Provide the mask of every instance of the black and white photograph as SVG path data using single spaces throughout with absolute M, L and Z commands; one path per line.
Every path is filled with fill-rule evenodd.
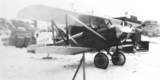
M 0 0 L 0 80 L 160 80 L 160 55 L 159 51 L 160 47 L 160 0 Z

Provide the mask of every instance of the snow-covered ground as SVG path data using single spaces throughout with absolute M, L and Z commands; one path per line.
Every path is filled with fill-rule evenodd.
M 41 59 L 42 57 L 48 55 L 46 54 L 33 54 L 27 53 L 25 48 L 20 49 L 15 47 L 7 46 L 6 47 L 2 45 L 2 42 L 0 42 L 0 80 L 71 80 L 77 67 L 79 61 L 82 55 L 81 54 L 77 55 L 54 55 L 56 54 L 50 55 L 54 58 L 51 60 L 43 60 Z M 110 62 L 109 66 L 108 68 L 104 70 L 100 69 L 94 67 L 93 60 L 95 54 L 91 54 L 91 53 L 86 54 L 86 80 L 160 80 L 160 75 L 159 77 L 160 71 L 160 55 L 159 51 L 160 47 L 160 39 L 156 38 L 152 38 L 144 37 L 145 41 L 146 39 L 151 41 L 150 46 L 150 51 L 148 52 L 140 52 L 133 54 L 125 54 L 127 59 L 126 64 L 123 66 L 115 66 Z M 82 69 L 80 69 L 80 71 L 77 76 L 75 80 L 82 80 Z

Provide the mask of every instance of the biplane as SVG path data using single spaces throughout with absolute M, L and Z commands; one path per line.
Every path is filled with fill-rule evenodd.
M 56 19 L 51 21 L 52 23 L 52 33 L 56 32 L 59 35 L 55 36 L 61 37 L 57 39 L 53 35 L 53 44 L 40 45 L 36 46 L 30 46 L 30 51 L 37 53 L 49 53 L 67 55 L 73 55 L 83 53 L 82 60 L 81 58 L 80 63 L 77 69 L 73 79 L 74 79 L 78 71 L 81 64 L 85 62 L 85 52 L 94 51 L 98 52 L 97 53 L 94 58 L 94 65 L 98 68 L 105 69 L 108 67 L 109 61 L 108 55 L 112 56 L 111 57 L 111 60 L 114 65 L 124 65 L 126 60 L 126 58 L 123 51 L 123 46 L 128 45 L 132 45 L 132 48 L 128 48 L 131 49 L 136 49 L 137 46 L 142 49 L 148 50 L 149 43 L 144 41 L 141 41 L 141 33 L 140 35 L 141 29 L 141 22 L 136 20 L 134 17 L 134 19 L 130 19 L 125 17 L 121 17 L 117 18 L 109 19 L 104 18 L 90 15 L 84 15 L 75 16 L 68 14 L 65 12 L 63 16 L 65 16 L 65 21 L 66 25 L 65 27 L 65 31 L 61 30 L 57 25 L 56 23 Z M 74 24 L 70 24 L 70 18 L 71 19 L 76 22 Z M 105 51 L 106 53 L 103 52 Z
M 72 16 L 69 17 L 71 17 L 81 24 L 81 26 L 73 25 L 69 25 L 67 21 L 66 26 L 66 31 L 64 32 L 59 28 L 58 27 L 54 21 L 52 21 L 52 26 L 53 34 L 55 30 L 60 38 L 56 39 L 55 39 L 53 35 L 53 43 L 55 44 L 50 44 L 34 46 L 29 46 L 32 47 L 36 47 L 34 50 L 35 53 L 51 53 L 67 55 L 74 55 L 80 53 L 91 51 L 96 51 L 98 52 L 95 57 L 94 59 L 94 63 L 96 67 L 104 69 L 106 69 L 109 63 L 108 57 L 107 57 L 106 53 L 101 52 L 104 51 L 105 51 L 112 57 L 111 61 L 112 59 L 113 64 L 117 65 L 121 65 L 125 64 L 125 56 L 123 53 L 123 46 L 128 45 L 128 44 L 132 45 L 131 51 L 138 46 L 136 44 L 141 45 L 139 46 L 145 48 L 145 50 L 148 50 L 148 43 L 144 42 L 146 41 L 141 41 L 140 35 L 141 37 L 140 31 L 138 32 L 136 32 L 136 27 L 133 28 L 133 24 L 130 23 L 136 23 L 140 24 L 140 22 L 135 22 L 127 20 L 123 20 L 123 16 L 122 18 L 116 18 L 113 20 L 101 18 L 100 17 L 90 16 L 91 17 L 87 18 L 93 21 L 88 21 L 84 18 L 86 18 L 86 14 L 84 17 L 84 15 L 79 18 L 79 19 Z M 116 19 L 122 22 L 118 25 L 113 25 L 112 21 L 116 22 Z M 111 52 L 113 48 L 115 49 L 114 52 Z M 119 50 L 119 45 L 122 48 L 120 49 Z M 129 39 L 132 41 L 127 41 Z M 82 20 L 84 19 L 85 21 Z

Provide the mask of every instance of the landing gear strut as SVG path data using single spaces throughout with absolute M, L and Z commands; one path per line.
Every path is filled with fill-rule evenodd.
M 124 65 L 126 61 L 126 58 L 122 51 L 118 48 L 118 43 L 115 49 L 117 50 L 114 50 L 113 54 L 111 54 L 110 50 L 106 51 L 111 55 L 111 60 L 114 65 Z M 113 49 L 111 47 L 108 49 Z

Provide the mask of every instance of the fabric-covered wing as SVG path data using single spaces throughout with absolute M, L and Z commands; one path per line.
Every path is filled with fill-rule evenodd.
M 63 46 L 45 46 L 41 47 L 37 47 L 35 50 L 36 53 L 48 53 L 57 54 L 68 55 L 72 55 L 77 54 L 83 52 L 89 51 L 93 49 L 91 48 L 81 47 L 77 47 Z

